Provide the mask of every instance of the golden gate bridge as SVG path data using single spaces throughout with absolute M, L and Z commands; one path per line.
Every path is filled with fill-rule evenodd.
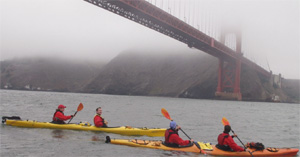
M 243 56 L 241 48 L 242 39 L 240 30 L 223 31 L 219 34 L 213 31 L 214 25 L 207 26 L 203 26 L 207 34 L 199 30 L 200 24 L 197 25 L 198 29 L 188 23 L 193 23 L 187 14 L 191 14 L 184 11 L 186 7 L 184 3 L 175 5 L 174 1 L 170 3 L 172 1 L 140 0 L 83 0 L 85 1 L 116 14 L 156 31 L 175 39 L 186 44 L 191 48 L 195 48 L 215 57 L 219 58 L 218 85 L 215 93 L 216 97 L 220 97 L 241 100 L 242 96 L 240 89 L 240 75 L 242 66 L 247 66 L 254 69 L 261 76 L 266 79 L 270 79 L 272 73 L 266 70 L 260 66 Z M 231 41 L 231 48 L 225 44 L 229 34 L 234 34 L 235 38 L 234 49 Z M 175 16 L 176 12 L 173 9 L 173 16 L 171 8 L 172 4 L 174 9 L 177 5 L 177 13 L 179 18 Z M 180 15 L 184 19 L 180 20 Z M 200 3 L 199 1 L 194 3 Z

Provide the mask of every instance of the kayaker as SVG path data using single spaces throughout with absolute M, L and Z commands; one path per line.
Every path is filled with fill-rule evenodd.
M 164 144 L 167 146 L 173 147 L 184 146 L 188 145 L 194 142 L 194 140 L 193 139 L 189 140 L 183 140 L 179 137 L 178 132 L 178 131 L 181 127 L 177 125 L 175 121 L 171 121 L 170 124 L 170 128 L 165 131 L 165 140 Z
M 224 128 L 224 132 L 219 135 L 218 138 L 218 145 L 217 143 L 216 147 L 222 150 L 229 151 L 241 152 L 242 151 L 249 151 L 247 150 L 246 150 L 242 147 L 238 146 L 233 139 L 235 137 L 237 137 L 237 135 L 235 134 L 231 136 L 230 137 L 229 133 L 231 130 L 231 129 L 230 125 L 225 125 Z
M 94 125 L 97 127 L 107 127 L 108 122 L 104 120 L 105 119 L 101 116 L 102 112 L 102 108 L 100 107 L 99 106 L 96 110 L 96 115 L 94 117 Z
M 73 115 L 65 116 L 64 113 L 63 113 L 66 107 L 67 106 L 65 106 L 61 104 L 60 104 L 56 110 L 56 111 L 53 116 L 53 120 L 52 123 L 59 124 L 65 124 L 65 123 L 64 121 L 72 118 L 73 117 L 75 116 Z

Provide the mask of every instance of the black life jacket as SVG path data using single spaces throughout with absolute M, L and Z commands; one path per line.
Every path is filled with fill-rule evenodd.
M 173 134 L 177 134 L 178 136 L 178 132 L 170 128 L 166 130 L 165 135 L 165 140 L 164 145 L 165 145 L 169 147 L 179 147 L 179 145 L 175 143 L 170 143 L 169 141 L 169 137 Z
M 61 124 L 65 124 L 65 122 L 64 121 L 59 119 L 60 118 L 55 117 L 56 113 L 59 112 L 61 112 L 64 116 L 64 113 L 62 111 L 58 110 L 57 109 L 53 116 L 53 121 L 50 123 Z

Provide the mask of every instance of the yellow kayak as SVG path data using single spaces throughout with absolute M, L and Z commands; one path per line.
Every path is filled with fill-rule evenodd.
M 165 130 L 167 129 L 163 128 L 145 128 L 147 127 L 140 128 L 136 128 L 127 126 L 115 127 L 97 127 L 88 123 L 70 124 L 56 124 L 48 122 L 41 122 L 30 120 L 23 120 L 7 119 L 3 119 L 1 123 L 5 123 L 7 125 L 20 127 L 33 128 L 39 128 L 60 129 L 80 130 L 85 131 L 96 131 L 112 133 L 131 136 L 152 136 L 150 137 L 164 136 Z

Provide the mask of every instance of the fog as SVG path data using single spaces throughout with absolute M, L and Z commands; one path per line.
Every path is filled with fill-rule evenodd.
M 142 53 L 152 52 L 159 53 L 168 53 L 176 51 L 181 51 L 184 53 L 204 53 L 197 50 L 189 48 L 184 44 L 164 35 L 117 15 L 95 6 L 82 0 L 1 0 L 0 46 L 1 56 L 1 60 L 11 59 L 17 57 L 26 57 L 39 56 L 54 57 L 74 59 L 89 59 L 95 61 L 109 60 L 116 56 L 120 53 L 126 51 L 139 51 Z M 230 26 L 238 25 L 242 30 L 242 49 L 244 56 L 260 65 L 267 70 L 271 69 L 276 74 L 280 73 L 286 78 L 300 79 L 299 73 L 300 65 L 300 35 L 299 31 L 300 25 L 299 0 L 201 0 L 146 0 L 169 12 L 198 29 L 211 36 L 218 39 L 219 35 L 219 21 L 225 22 Z M 182 8 L 180 12 L 178 8 Z

